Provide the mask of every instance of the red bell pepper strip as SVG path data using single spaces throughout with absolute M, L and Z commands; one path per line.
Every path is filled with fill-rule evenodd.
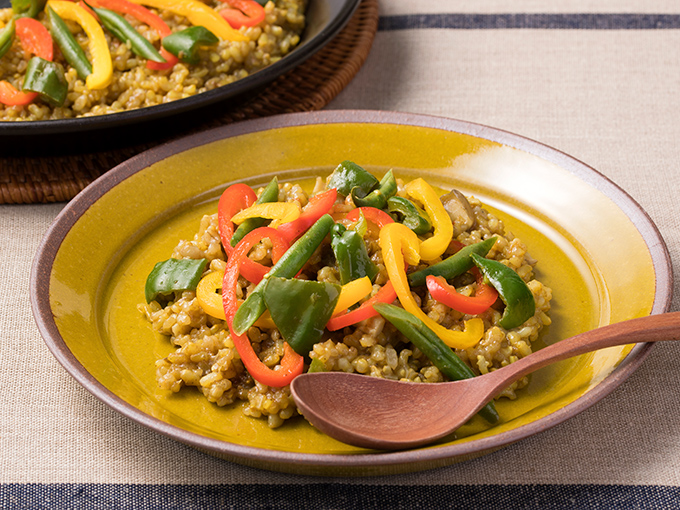
M 362 207 L 356 208 L 349 212 L 345 218 L 353 222 L 359 220 L 360 214 L 363 214 L 366 219 L 372 222 L 381 228 L 390 223 L 394 222 L 393 218 L 385 212 L 376 208 L 366 206 L 368 207 Z
M 259 25 L 265 18 L 265 10 L 260 4 L 253 0 L 221 0 L 229 5 L 232 9 L 225 9 L 219 12 L 222 16 L 234 29 L 238 29 L 243 26 L 249 27 Z
M 218 204 L 218 228 L 223 246 L 228 256 L 233 252 L 234 247 L 231 246 L 230 242 L 234 232 L 234 225 L 231 219 L 235 214 L 241 210 L 251 206 L 257 199 L 256 194 L 249 185 L 238 183 L 232 185 L 225 189 L 220 198 Z
M 92 0 L 92 4 L 96 7 L 102 7 L 116 12 L 120 14 L 127 14 L 144 23 L 155 30 L 161 39 L 172 33 L 169 27 L 162 18 L 151 11 L 147 8 L 141 5 L 133 3 L 127 0 Z M 153 70 L 162 70 L 172 68 L 179 60 L 177 57 L 166 50 L 161 45 L 160 53 L 166 61 L 165 63 L 155 62 L 151 60 L 147 61 L 146 67 Z
M 484 278 L 480 271 L 475 267 L 472 272 L 475 274 L 478 287 L 474 296 L 465 296 L 457 292 L 455 288 L 447 283 L 445 279 L 440 276 L 428 275 L 426 278 L 426 285 L 433 299 L 440 302 L 453 309 L 466 314 L 475 315 L 482 313 L 495 303 L 498 298 L 498 292 L 491 286 L 483 283 Z
M 304 366 L 304 358 L 293 350 L 286 341 L 284 345 L 284 355 L 281 359 L 279 370 L 273 370 L 263 363 L 253 349 L 247 334 L 237 335 L 233 329 L 233 321 L 238 305 L 236 290 L 237 282 L 240 270 L 245 260 L 250 249 L 262 239 L 267 237 L 276 244 L 281 244 L 285 241 L 276 230 L 269 227 L 259 227 L 246 235 L 234 248 L 226 266 L 222 288 L 224 311 L 231 334 L 232 341 L 244 365 L 252 377 L 262 384 L 273 387 L 282 387 L 287 385 L 298 375 L 302 373 Z
M 373 304 L 380 302 L 385 303 L 390 303 L 394 302 L 397 296 L 392 284 L 389 280 L 375 295 L 364 302 L 357 308 L 347 313 L 332 317 L 327 323 L 326 328 L 330 331 L 335 331 L 378 315 L 378 312 L 373 308 Z
M 13 85 L 8 82 L 3 80 L 4 81 L 0 81 L 0 103 L 9 106 L 20 106 L 29 104 L 38 96 L 38 92 L 23 92 L 16 89 Z
M 26 50 L 46 60 L 53 61 L 53 40 L 48 30 L 38 21 L 32 18 L 22 17 L 15 20 L 15 33 L 22 47 Z M 20 106 L 29 104 L 35 100 L 38 95 L 38 92 L 25 92 L 17 90 L 13 85 L 4 80 L 0 82 L 0 103 L 10 106 Z
M 299 217 L 295 220 L 280 225 L 277 229 L 290 244 L 305 232 L 323 216 L 329 212 L 333 206 L 337 197 L 337 189 L 333 188 L 313 196 L 309 199 L 309 203 L 303 209 Z
M 234 249 L 231 245 L 231 239 L 234 233 L 234 225 L 231 218 L 241 210 L 249 207 L 254 204 L 257 199 L 256 194 L 249 185 L 238 183 L 228 187 L 221 196 L 218 205 L 218 227 L 222 243 L 228 258 L 231 258 Z M 251 282 L 257 284 L 270 269 L 250 259 L 246 258 L 242 263 L 240 271 L 243 276 Z M 280 255 L 272 254 L 276 259 L 288 249 L 289 245 L 288 241 L 283 235 L 282 237 L 285 241 L 285 249 L 283 243 L 279 246 L 275 243 L 274 250 L 280 251 Z
M 53 61 L 53 40 L 47 28 L 35 19 L 24 17 L 16 19 L 16 34 L 23 48 L 39 57 L 49 61 Z

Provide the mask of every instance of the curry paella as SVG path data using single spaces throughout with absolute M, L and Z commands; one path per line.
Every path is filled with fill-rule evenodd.
M 286 55 L 298 44 L 305 25 L 306 0 L 262 0 L 262 4 L 252 0 L 217 0 L 206 3 L 199 0 L 100 0 L 73 2 L 64 0 L 30 1 L 15 0 L 11 9 L 0 9 L 0 121 L 32 121 L 75 118 L 109 114 L 162 104 L 188 97 L 232 83 L 274 63 Z
M 388 171 L 380 180 L 352 161 L 343 161 L 327 179 L 317 178 L 313 191 L 306 191 L 300 184 L 272 181 L 257 193 L 242 182 L 225 189 L 215 213 L 203 217 L 193 239 L 180 240 L 170 258 L 155 265 L 146 282 L 146 302 L 138 306 L 157 332 L 168 337 L 176 350 L 155 363 L 158 387 L 174 392 L 191 385 L 219 407 L 242 401 L 245 415 L 266 419 L 272 429 L 298 414 L 287 384 L 303 370 L 340 370 L 373 376 L 429 383 L 483 374 L 528 355 L 542 328 L 549 324 L 551 290 L 534 277 L 534 261 L 523 242 L 506 231 L 502 221 L 487 211 L 479 200 L 454 190 L 441 194 L 421 178 L 405 183 Z M 500 397 L 515 398 L 515 391 L 527 383 L 524 379 L 507 389 Z M 498 418 L 491 403 L 481 414 L 491 423 Z M 413 325 L 426 334 L 413 334 Z

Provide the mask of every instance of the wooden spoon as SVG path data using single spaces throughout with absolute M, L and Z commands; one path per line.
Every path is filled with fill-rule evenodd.
M 341 372 L 319 372 L 300 375 L 291 383 L 291 391 L 299 410 L 313 426 L 330 436 L 345 443 L 365 448 L 393 450 L 425 445 L 450 434 L 476 414 L 484 405 L 518 379 L 546 365 L 578 355 L 608 347 L 643 342 L 651 342 L 680 339 L 680 311 L 629 320 L 589 331 L 548 346 L 503 368 L 475 378 L 443 383 L 418 383 L 397 381 Z

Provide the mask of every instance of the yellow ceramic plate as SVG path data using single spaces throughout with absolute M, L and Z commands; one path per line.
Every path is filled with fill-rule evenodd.
M 288 472 L 343 475 L 371 475 L 427 469 L 479 456 L 562 422 L 608 394 L 637 368 L 651 344 L 613 348 L 571 359 L 536 372 L 517 400 L 497 402 L 502 422 L 490 429 L 475 420 L 437 445 L 401 452 L 373 452 L 342 444 L 316 431 L 301 417 L 271 431 L 264 420 L 246 418 L 238 405 L 220 409 L 190 388 L 174 394 L 156 388 L 154 361 L 173 350 L 166 339 L 156 336 L 135 306 L 144 300 L 144 280 L 156 261 L 166 259 L 179 239 L 192 237 L 203 214 L 215 211 L 217 198 L 227 185 L 239 180 L 258 187 L 277 175 L 280 181 L 312 180 L 315 175 L 327 175 L 341 160 L 350 159 L 378 174 L 392 168 L 399 177 L 421 176 L 442 189 L 454 187 L 478 197 L 504 221 L 507 229 L 525 241 L 532 256 L 538 259 L 537 277 L 553 290 L 552 324 L 539 340 L 547 344 L 601 325 L 668 310 L 673 280 L 666 246 L 650 219 L 624 191 L 589 167 L 553 149 L 518 136 L 479 125 L 435 117 L 371 111 L 332 111 L 271 117 L 216 129 L 145 152 L 108 172 L 69 203 L 50 228 L 34 261 L 30 293 L 36 321 L 50 349 L 67 370 L 95 396 L 135 421 L 199 449 L 239 463 Z

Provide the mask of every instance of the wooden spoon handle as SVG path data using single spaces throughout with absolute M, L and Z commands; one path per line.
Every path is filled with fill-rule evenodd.
M 534 371 L 555 362 L 604 348 L 635 343 L 648 342 L 680 340 L 680 312 L 671 312 L 628 320 L 599 328 L 577 335 L 548 346 L 499 370 L 492 372 L 484 377 L 492 377 L 497 380 L 490 393 L 493 397 L 504 390 L 509 384 Z

